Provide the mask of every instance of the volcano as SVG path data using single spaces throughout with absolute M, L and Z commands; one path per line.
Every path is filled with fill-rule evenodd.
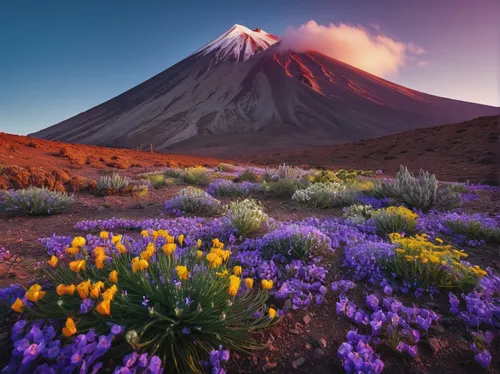
M 228 156 L 329 145 L 377 137 L 435 125 L 464 121 L 476 117 L 500 114 L 500 108 L 443 98 L 419 92 L 387 81 L 315 51 L 298 53 L 281 46 L 277 37 L 258 28 L 252 30 L 240 25 L 235 26 L 175 65 L 133 88 L 106 102 L 64 121 L 31 135 L 45 139 L 105 146 L 135 148 L 153 145 L 154 149 L 217 156 Z

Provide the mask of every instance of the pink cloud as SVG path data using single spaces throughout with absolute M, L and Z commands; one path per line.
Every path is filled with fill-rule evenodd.
M 385 77 L 394 77 L 402 66 L 414 59 L 412 56 L 425 53 L 424 49 L 416 44 L 401 42 L 383 34 L 378 30 L 371 31 L 363 27 L 344 24 L 335 25 L 330 23 L 327 27 L 312 20 L 296 28 L 292 27 L 287 28 L 282 39 L 282 46 L 296 51 L 316 50 L 329 56 L 378 76 Z

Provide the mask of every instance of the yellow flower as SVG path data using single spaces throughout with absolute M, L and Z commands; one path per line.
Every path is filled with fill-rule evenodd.
M 446 261 L 442 260 L 444 261 L 441 261 L 441 265 L 444 266 L 446 266 L 447 262 L 446 264 Z
M 55 256 L 53 254 L 48 262 L 48 264 L 52 267 L 56 267 L 58 263 L 58 258 Z
M 176 249 L 176 244 L 172 243 L 168 243 L 162 246 L 162 248 L 163 252 L 168 256 L 170 256 L 172 252 L 174 252 Z
M 111 271 L 108 278 L 109 282 L 114 283 L 118 283 L 118 272 L 116 270 L 112 270 L 114 271 Z
M 189 276 L 189 273 L 187 267 L 183 266 L 177 266 L 176 269 L 179 279 L 183 280 L 187 280 Z
M 100 238 L 104 240 L 109 238 L 109 232 L 103 231 L 101 232 L 100 233 Z
M 96 257 L 97 257 L 101 255 L 105 254 L 105 251 L 103 247 L 97 246 L 99 247 L 94 248 L 93 253 L 95 258 Z
M 200 248 L 202 244 L 202 243 L 201 239 L 198 239 L 197 242 L 197 247 Z
M 406 255 L 405 257 L 406 261 L 410 262 L 414 260 L 414 257 L 412 256 Z
M 224 277 L 228 275 L 229 275 L 229 273 L 227 269 L 222 272 L 216 272 L 216 275 L 220 277 Z
M 76 326 L 73 320 L 73 319 L 68 317 L 64 327 L 62 330 L 63 334 L 67 337 L 69 337 L 73 335 L 77 332 Z
M 122 235 L 113 235 L 111 239 L 111 241 L 115 246 L 119 243 L 120 243 L 122 239 Z
M 269 308 L 269 317 L 272 319 L 274 319 L 276 315 L 276 310 L 272 308 Z
M 91 284 L 90 279 L 88 281 L 82 282 L 76 286 L 76 289 L 79 294 L 79 295 L 81 298 L 83 300 L 89 296 L 90 288 Z
M 149 251 L 142 251 L 140 254 L 140 258 L 144 260 L 148 261 L 152 255 Z
M 94 299 L 97 299 L 99 296 L 101 291 L 101 287 L 100 285 L 96 283 L 97 284 L 92 285 L 90 288 L 89 296 Z M 102 283 L 101 281 L 100 283 Z
M 435 239 L 438 243 L 443 244 L 443 240 L 439 238 L 435 238 Z
M 184 235 L 182 235 L 182 234 L 178 236 L 177 240 L 181 247 L 182 247 L 184 239 L 185 238 Z
M 66 253 L 71 255 L 75 255 L 79 252 L 79 248 L 77 247 L 67 247 L 65 250 Z
M 125 246 L 121 243 L 117 243 L 116 245 L 115 243 L 115 247 L 120 254 L 123 254 L 127 252 L 127 250 Z
M 72 284 L 67 286 L 62 284 L 61 284 L 56 287 L 56 293 L 60 296 L 67 295 L 72 296 L 74 293 L 76 288 L 75 285 Z
M 421 259 L 421 262 L 425 264 L 426 263 L 428 262 L 428 258 L 425 257 Z
M 110 303 L 111 305 L 110 299 L 106 299 L 104 300 L 96 306 L 96 310 L 99 314 L 107 316 L 111 315 L 110 314 Z
M 16 298 L 15 302 L 12 304 L 11 309 L 18 313 L 22 313 L 24 304 L 23 303 L 21 299 L 17 298 Z
M 109 300 L 113 301 L 115 297 L 115 295 L 118 291 L 118 288 L 115 286 L 117 285 L 111 285 L 113 286 L 109 287 L 106 291 L 102 293 L 102 296 L 103 300 Z
M 263 279 L 261 282 L 262 289 L 271 289 L 273 286 L 273 280 L 267 280 Z
M 95 259 L 95 263 L 97 268 L 100 269 L 104 268 L 104 260 L 106 260 L 107 256 L 103 253 L 102 253 Z
M 200 250 L 197 250 L 197 259 L 200 260 L 202 258 L 203 254 L 204 253 Z
M 241 276 L 242 272 L 242 267 L 240 266 L 235 266 L 234 265 L 233 270 L 234 275 L 239 276 Z
M 46 292 L 44 292 L 39 284 L 35 284 L 30 287 L 28 291 L 26 291 L 25 296 L 27 299 L 33 302 L 36 302 L 41 299 L 45 296 Z
M 398 248 L 397 247 L 396 252 L 400 253 L 404 253 L 406 251 L 404 249 Z
M 251 278 L 246 278 L 245 280 L 245 284 L 248 289 L 252 289 L 254 284 L 254 280 Z
M 230 283 L 229 287 L 228 292 L 231 296 L 236 296 L 237 293 L 239 289 L 241 282 L 241 278 L 237 277 L 239 276 L 231 275 L 229 279 L 230 279 Z
M 159 235 L 158 231 L 153 231 L 152 234 L 153 239 L 155 240 L 157 239 Z
M 71 270 L 77 273 L 78 273 L 82 270 L 85 270 L 86 268 L 86 264 L 85 260 L 81 260 L 77 261 L 74 261 L 70 262 L 69 266 Z
M 169 243 L 170 244 L 175 242 L 175 238 L 172 236 L 168 235 L 164 238 L 166 238 L 166 243 Z
M 72 240 L 71 245 L 73 247 L 79 248 L 83 247 L 86 243 L 86 239 L 80 236 L 76 237 Z
M 132 259 L 132 269 L 135 274 L 137 271 L 141 271 L 147 269 L 149 265 L 147 261 L 138 257 L 136 257 Z
M 141 236 L 146 237 L 150 236 L 149 235 L 149 232 L 146 230 L 142 230 L 141 232 Z
M 429 260 L 433 263 L 437 263 L 439 262 L 439 258 L 438 257 L 434 255 L 430 255 L 429 258 Z

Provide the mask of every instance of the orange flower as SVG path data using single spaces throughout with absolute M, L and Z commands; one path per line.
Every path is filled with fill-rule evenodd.
M 202 258 L 203 254 L 204 253 L 200 250 L 197 250 L 197 259 L 200 260 Z
M 233 296 L 237 296 L 236 295 L 238 291 L 241 283 L 241 278 L 237 277 L 239 276 L 231 275 L 229 279 L 230 279 L 230 282 L 228 291 L 229 295 Z
M 116 250 L 121 254 L 123 254 L 127 252 L 126 246 L 121 243 L 116 243 L 115 246 Z
M 176 245 L 173 243 L 168 243 L 162 246 L 162 248 L 163 252 L 168 256 L 170 256 L 172 252 L 174 252 L 176 249 Z
M 85 282 L 82 282 L 76 286 L 76 289 L 79 294 L 79 295 L 81 298 L 83 300 L 89 296 L 90 288 L 91 284 L 90 279 Z
M 105 255 L 105 252 L 103 247 L 99 246 L 94 248 L 93 253 L 95 257 L 99 257 L 101 255 Z
M 94 299 L 97 299 L 99 297 L 100 293 L 100 287 L 99 287 L 94 284 L 95 285 L 91 286 L 89 293 L 89 296 Z
M 109 300 L 113 301 L 115 297 L 115 295 L 118 291 L 118 288 L 115 286 L 117 285 L 111 285 L 113 286 L 109 287 L 106 291 L 102 293 L 102 296 L 103 300 Z
M 116 283 L 118 283 L 118 272 L 115 270 L 111 271 L 108 278 L 109 282 Z
M 179 244 L 180 244 L 181 248 L 182 247 L 184 239 L 185 238 L 184 235 L 179 235 L 177 239 Z
M 135 274 L 137 271 L 141 271 L 147 269 L 149 265 L 147 261 L 138 257 L 134 257 L 136 258 L 132 259 L 132 269 Z
M 55 256 L 53 254 L 48 262 L 48 264 L 52 267 L 56 267 L 58 263 L 58 258 Z
M 70 262 L 69 266 L 71 270 L 77 273 L 78 273 L 82 270 L 85 270 L 86 268 L 86 264 L 85 260 L 81 260 L 77 261 L 74 261 Z
M 106 299 L 97 305 L 96 309 L 98 313 L 102 315 L 109 316 L 110 314 L 110 299 Z
M 261 282 L 262 289 L 271 289 L 273 286 L 273 280 L 267 280 L 263 279 Z
M 45 296 L 46 292 L 42 291 L 41 290 L 41 286 L 37 284 L 32 285 L 29 290 L 25 293 L 25 297 L 29 300 L 33 302 L 36 302 Z
M 13 304 L 12 303 L 11 309 L 19 313 L 22 313 L 24 304 L 21 299 L 17 298 Z
M 75 285 L 72 284 L 68 286 L 61 284 L 56 287 L 56 291 L 59 296 L 67 295 L 72 296 L 74 293 L 76 288 Z
M 178 272 L 179 279 L 183 280 L 187 280 L 189 277 L 189 273 L 187 267 L 183 266 L 177 266 L 176 268 L 177 274 Z
M 109 232 L 103 231 L 100 234 L 100 238 L 104 240 L 109 238 Z
M 276 315 L 276 310 L 272 308 L 269 308 L 269 317 L 272 319 L 274 319 Z
M 103 269 L 105 264 L 104 265 L 104 260 L 106 260 L 107 256 L 103 253 L 97 256 L 95 260 L 96 267 L 99 269 Z
M 251 278 L 246 278 L 245 280 L 245 284 L 248 289 L 252 289 L 254 284 L 254 280 Z
M 77 332 L 76 326 L 73 320 L 73 319 L 68 317 L 64 327 L 62 330 L 63 334 L 67 337 L 69 337 L 73 335 Z
M 120 243 L 122 239 L 122 235 L 114 235 L 113 237 L 112 235 L 111 241 L 115 246 L 119 243 Z
M 66 253 L 71 255 L 75 255 L 79 252 L 79 248 L 77 247 L 67 247 L 65 250 Z
M 242 272 L 242 267 L 240 266 L 234 266 L 233 268 L 233 272 L 235 276 L 241 276 Z
M 72 240 L 71 245 L 73 247 L 79 248 L 83 247 L 86 243 L 86 239 L 80 236 L 76 237 Z

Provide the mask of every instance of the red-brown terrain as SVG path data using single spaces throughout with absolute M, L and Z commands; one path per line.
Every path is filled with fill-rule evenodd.
M 401 165 L 407 166 L 412 170 L 424 169 L 436 174 L 438 179 L 450 181 L 469 181 L 498 184 L 500 180 L 500 138 L 500 116 L 488 116 L 459 123 L 415 130 L 388 136 L 330 147 L 319 147 L 312 149 L 277 152 L 269 154 L 263 153 L 247 156 L 255 164 L 275 164 L 283 162 L 317 167 L 337 169 L 342 168 L 351 168 L 373 170 L 381 169 L 387 174 L 395 174 Z

